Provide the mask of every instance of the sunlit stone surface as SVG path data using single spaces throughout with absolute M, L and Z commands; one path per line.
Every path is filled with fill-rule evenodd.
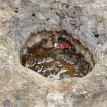
M 0 3 L 0 107 L 107 107 L 107 55 L 106 57 L 107 51 L 107 0 L 1 0 Z M 49 31 L 60 31 L 64 29 L 70 34 L 76 39 L 78 39 L 85 48 L 85 50 L 90 51 L 90 54 L 86 54 L 82 51 L 82 47 L 80 48 L 76 45 L 77 52 L 80 52 L 84 54 L 86 61 L 90 62 L 91 66 L 94 66 L 91 72 L 88 73 L 85 77 L 81 78 L 73 77 L 60 80 L 56 80 L 48 78 L 46 78 L 30 69 L 23 66 L 20 61 L 20 53 L 23 48 L 23 54 L 26 53 L 26 46 L 29 47 L 38 42 L 42 40 L 39 35 L 35 39 L 35 34 L 44 30 Z M 29 38 L 32 38 L 31 43 Z

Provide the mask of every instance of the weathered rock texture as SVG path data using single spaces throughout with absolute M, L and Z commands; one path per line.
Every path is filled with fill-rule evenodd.
M 107 0 L 2 0 L 0 3 L 0 107 L 107 107 L 107 55 L 106 57 L 107 51 Z M 86 77 L 82 78 L 74 78 L 62 80 L 61 81 L 48 79 L 27 68 L 23 67 L 20 62 L 20 50 L 24 46 L 26 41 L 31 33 L 44 30 L 44 29 L 49 30 L 59 30 L 64 29 L 68 32 L 72 34 L 75 38 L 79 39 L 84 45 L 88 47 L 91 52 L 96 64 L 93 69 Z

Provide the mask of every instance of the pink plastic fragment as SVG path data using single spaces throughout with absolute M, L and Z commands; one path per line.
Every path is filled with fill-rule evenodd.
M 54 46 L 56 48 L 62 49 L 69 48 L 70 47 L 68 43 L 63 43 L 65 44 L 59 43 L 55 43 Z

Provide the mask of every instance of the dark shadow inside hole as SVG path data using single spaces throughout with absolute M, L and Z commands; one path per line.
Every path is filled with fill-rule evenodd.
M 36 17 L 35 13 L 32 13 L 33 18 L 35 15 Z
M 76 14 L 76 12 L 73 12 L 73 14 Z
M 47 22 L 49 19 L 50 18 L 47 18 Z
M 97 34 L 93 35 L 97 38 L 99 37 L 99 34 Z
M 67 10 L 69 8 L 69 4 L 67 4 L 66 6 Z
M 18 7 L 16 7 L 14 11 L 16 13 L 18 13 Z

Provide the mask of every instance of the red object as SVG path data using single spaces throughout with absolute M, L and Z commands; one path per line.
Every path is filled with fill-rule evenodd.
M 69 48 L 70 47 L 68 43 L 63 43 L 65 44 L 59 43 L 55 43 L 54 47 L 61 49 Z

